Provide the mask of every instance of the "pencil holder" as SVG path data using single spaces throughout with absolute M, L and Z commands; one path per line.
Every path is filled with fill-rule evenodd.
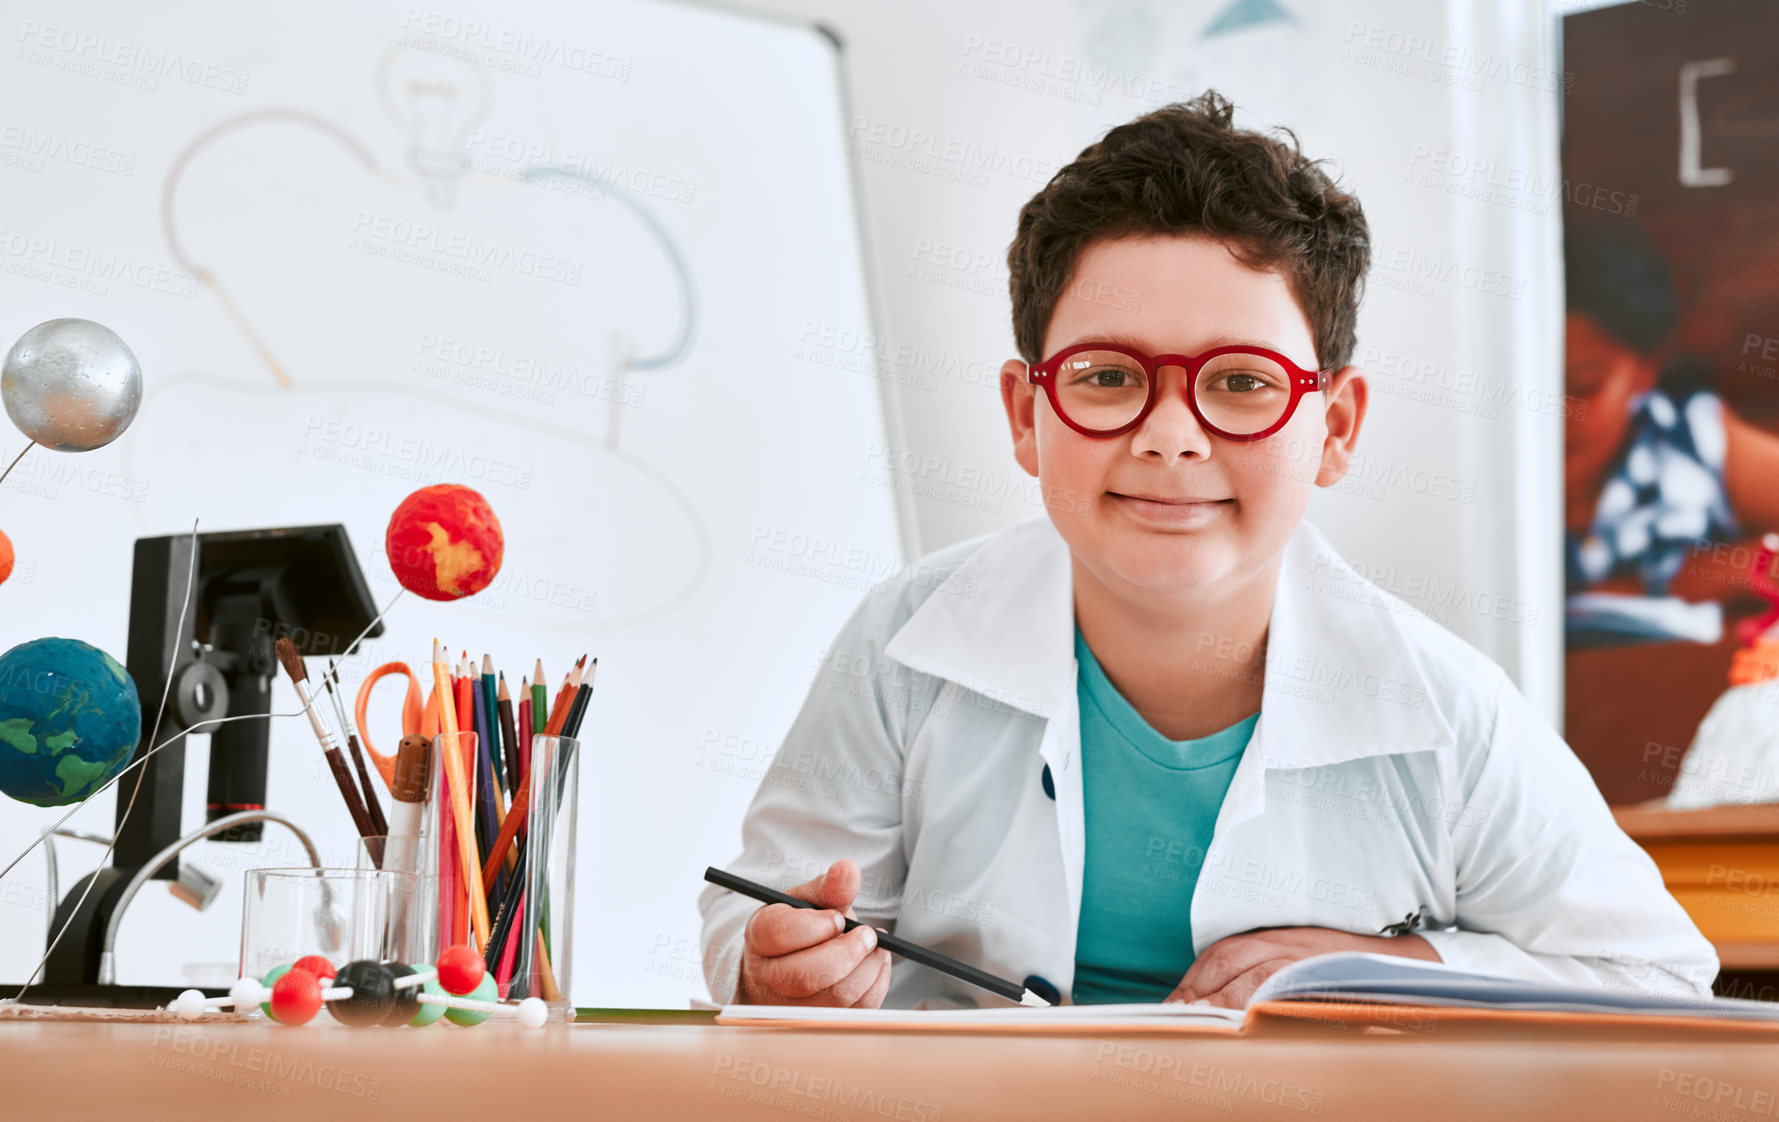
M 573 1020 L 574 1011 L 571 999 L 578 780 L 581 742 L 572 738 L 537 734 L 532 741 L 529 770 L 530 808 L 522 859 L 524 876 L 520 929 L 525 935 L 512 941 L 505 953 L 514 961 L 507 993 L 508 998 L 542 997 L 556 1020 Z
M 390 929 L 388 940 L 394 958 L 405 963 L 433 962 L 439 953 L 437 859 L 438 851 L 422 814 L 414 834 L 390 837 L 374 836 L 365 838 L 356 851 L 357 870 L 374 872 L 379 866 L 375 854 L 381 856 L 381 869 L 396 875 L 390 880 L 389 921 Z
M 304 956 L 319 955 L 336 966 L 361 959 L 385 960 L 401 956 L 394 920 L 402 903 L 414 894 L 414 875 L 377 870 L 302 867 L 248 870 L 245 875 L 240 975 L 258 980 L 275 967 L 291 965 Z

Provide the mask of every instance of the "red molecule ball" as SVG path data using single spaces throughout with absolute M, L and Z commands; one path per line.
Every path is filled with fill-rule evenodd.
M 281 1024 L 304 1025 L 314 1018 L 322 1005 L 322 983 L 315 975 L 300 967 L 294 967 L 273 983 L 270 1004 L 271 1016 Z
M 439 983 L 449 994 L 461 996 L 473 992 L 481 982 L 485 974 L 484 960 L 466 945 L 459 944 L 447 948 L 440 954 L 436 962 Z
M 499 522 L 482 494 L 457 484 L 441 484 L 423 488 L 409 495 L 393 512 L 386 531 L 386 553 L 393 572 L 401 586 L 429 600 L 453 600 L 474 594 L 490 584 L 500 569 L 505 542 Z
M 326 958 L 320 955 L 307 955 L 294 962 L 293 969 L 305 970 L 320 980 L 326 981 L 334 978 L 337 973 L 335 966 Z

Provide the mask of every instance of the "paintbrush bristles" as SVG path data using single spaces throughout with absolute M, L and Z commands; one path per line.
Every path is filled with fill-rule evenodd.
M 275 655 L 283 666 L 292 681 L 299 684 L 305 681 L 307 677 L 306 668 L 294 645 L 288 637 L 280 637 L 274 644 Z

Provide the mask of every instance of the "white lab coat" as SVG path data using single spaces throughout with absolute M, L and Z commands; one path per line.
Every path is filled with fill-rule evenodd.
M 1618 828 L 1585 768 L 1494 662 L 1458 637 L 1352 571 L 1311 523 L 1296 528 L 1283 557 L 1269 629 L 1261 714 L 1220 810 L 1190 906 L 1195 952 L 1229 935 L 1270 926 L 1313 925 L 1372 935 L 1407 919 L 1448 964 L 1506 976 L 1705 996 L 1719 967 L 1713 949 L 1666 890 L 1653 861 Z M 747 812 L 733 872 L 780 888 L 806 881 L 843 856 L 862 868 L 859 918 L 1016 982 L 1036 976 L 1066 998 L 1072 985 L 1085 852 L 1070 551 L 1046 516 L 934 552 L 871 590 L 843 625 Z M 733 999 L 745 921 L 757 902 L 708 885 L 701 895 L 705 975 L 715 1002 Z M 998 996 L 898 958 L 884 1004 L 892 1008 L 1000 1005 Z M 1181 854 L 1156 849 L 1158 879 Z

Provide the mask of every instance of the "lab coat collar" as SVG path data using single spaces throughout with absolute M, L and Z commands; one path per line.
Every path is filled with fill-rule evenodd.
M 1450 748 L 1453 731 L 1441 713 L 1401 613 L 1411 610 L 1363 579 L 1338 555 L 1322 533 L 1306 519 L 1294 530 L 1283 555 L 1270 622 L 1261 715 L 1246 755 L 1251 776 L 1268 769 L 1314 767 L 1374 755 Z M 894 634 L 884 653 L 912 669 L 947 679 L 997 701 L 1043 718 L 1074 713 L 1076 670 L 1071 552 L 1046 515 L 1040 515 L 988 537 Z

